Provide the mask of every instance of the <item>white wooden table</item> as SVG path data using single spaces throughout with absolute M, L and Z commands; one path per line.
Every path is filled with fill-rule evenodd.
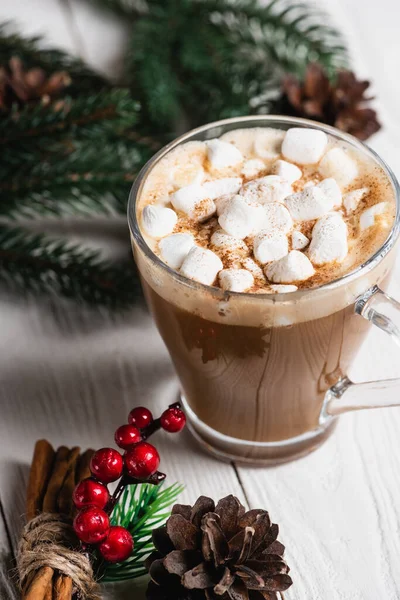
M 157 442 L 170 483 L 178 480 L 187 486 L 180 501 L 193 502 L 200 493 L 218 498 L 230 492 L 252 507 L 266 507 L 280 526 L 295 584 L 287 594 L 287 600 L 399 600 L 400 594 L 400 408 L 343 416 L 334 436 L 314 454 L 291 464 L 269 469 L 244 468 L 218 462 L 200 451 L 187 433 L 175 438 L 159 433 Z M 131 406 L 139 401 L 157 411 L 176 399 L 178 387 L 168 356 L 148 313 L 137 307 L 129 315 L 114 320 L 64 302 L 52 306 L 2 295 L 0 302 L 1 355 L 0 374 L 0 551 L 5 559 L 13 553 L 23 521 L 25 485 L 34 441 L 44 436 L 55 445 L 63 444 L 99 447 L 111 443 L 115 427 L 124 421 Z M 400 36 L 398 32 L 400 9 L 397 0 L 324 0 L 327 9 L 347 35 L 357 72 L 373 79 L 385 130 L 374 138 L 371 145 L 387 159 L 400 177 L 400 86 L 399 77 Z M 48 42 L 83 56 L 92 65 L 111 75 L 123 54 L 127 35 L 123 24 L 100 15 L 78 0 L 1 0 L 0 21 L 13 19 L 24 33 L 44 33 Z M 356 380 L 400 376 L 400 352 L 381 332 L 372 331 L 350 375 Z M 109 596 L 118 599 L 131 598 L 135 591 L 133 583 L 117 587 Z M 389 291 L 400 299 L 400 264 Z M 3 572 L 0 598 L 12 596 Z M 122 226 L 121 237 L 126 240 L 127 231 Z

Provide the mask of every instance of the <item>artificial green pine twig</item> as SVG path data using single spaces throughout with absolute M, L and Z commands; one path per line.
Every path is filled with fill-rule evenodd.
M 15 289 L 27 292 L 57 294 L 70 298 L 80 299 L 90 304 L 103 305 L 111 308 L 131 306 L 140 295 L 137 278 L 133 265 L 133 261 L 115 266 L 102 259 L 99 252 L 63 241 L 53 239 L 43 234 L 33 234 L 22 228 L 0 225 L 0 280 Z

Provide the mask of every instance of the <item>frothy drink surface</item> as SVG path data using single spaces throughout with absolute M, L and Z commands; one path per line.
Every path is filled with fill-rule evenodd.
M 220 138 L 204 142 L 192 141 L 177 147 L 160 160 L 147 175 L 137 202 L 138 221 L 145 241 L 162 262 L 191 282 L 200 282 L 206 286 L 186 285 L 133 246 L 147 298 L 180 378 L 183 394 L 198 417 L 213 429 L 232 438 L 268 442 L 291 439 L 316 429 L 326 390 L 345 375 L 367 331 L 369 325 L 354 313 L 353 300 L 375 283 L 385 285 L 393 260 L 392 252 L 373 269 L 342 287 L 321 288 L 359 267 L 381 247 L 392 228 L 396 212 L 393 187 L 384 171 L 373 159 L 318 130 L 294 128 L 286 132 L 268 127 L 232 130 Z M 271 449 L 271 460 L 283 460 L 294 452 L 291 448 Z M 305 290 L 299 298 L 295 291 Z
M 366 157 L 357 155 L 355 150 L 317 130 L 294 128 L 286 132 L 265 127 L 232 131 L 219 138 L 205 142 L 189 142 L 175 149 L 155 166 L 147 180 L 140 199 L 140 223 L 147 242 L 164 262 L 190 279 L 230 291 L 254 293 L 292 292 L 302 288 L 312 288 L 337 279 L 366 261 L 384 242 L 393 224 L 395 207 L 392 187 L 382 169 Z

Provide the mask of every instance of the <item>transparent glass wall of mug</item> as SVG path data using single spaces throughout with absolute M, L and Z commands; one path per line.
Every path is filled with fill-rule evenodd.
M 354 306 L 357 299 L 376 284 L 385 288 L 391 273 L 394 259 L 393 248 L 398 234 L 397 225 L 380 251 L 354 272 L 337 281 L 321 287 L 287 294 L 224 294 L 221 289 L 208 287 L 186 279 L 170 269 L 153 254 L 141 235 L 136 214 L 137 202 L 148 173 L 163 156 L 177 145 L 193 140 L 203 140 L 217 137 L 230 130 L 248 127 L 271 127 L 285 129 L 295 126 L 319 126 L 302 120 L 263 117 L 237 119 L 210 125 L 184 136 L 164 150 L 147 165 L 134 185 L 130 199 L 129 216 L 134 256 L 141 276 L 146 297 L 161 335 L 169 351 L 179 378 L 193 433 L 209 449 L 223 458 L 237 458 L 251 462 L 279 462 L 310 451 L 325 439 L 335 425 L 335 418 L 320 418 L 328 390 L 345 377 L 367 333 L 369 324 L 356 313 Z M 359 151 L 372 155 L 371 151 L 357 141 L 330 128 L 320 128 L 352 145 Z M 388 171 L 388 176 L 395 186 L 395 181 Z

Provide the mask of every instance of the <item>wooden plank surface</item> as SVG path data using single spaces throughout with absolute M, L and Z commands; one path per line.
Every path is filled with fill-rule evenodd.
M 141 401 L 156 411 L 177 398 L 178 388 L 169 359 L 147 312 L 139 307 L 126 316 L 112 319 L 64 303 L 48 304 L 1 296 L 0 305 L 1 356 L 0 383 L 0 503 L 0 556 L 10 555 L 7 531 L 15 548 L 23 521 L 25 484 L 34 441 L 46 436 L 52 443 L 99 447 L 111 443 L 114 428 L 125 419 L 131 405 Z M 317 452 L 292 464 L 266 469 L 239 468 L 239 474 L 251 506 L 269 508 L 272 518 L 281 524 L 281 536 L 288 548 L 288 558 L 296 584 L 287 595 L 287 600 L 397 600 L 400 596 L 400 571 L 397 566 L 400 553 L 400 510 L 396 495 L 400 487 L 400 410 L 390 409 L 343 417 L 334 436 Z M 359 0 L 325 0 L 324 4 L 347 36 L 357 72 L 374 80 L 385 131 L 374 138 L 371 145 L 400 173 L 400 133 L 399 82 L 395 75 L 400 49 L 397 25 L 400 12 L 396 0 L 363 1 L 361 9 Z M 0 3 L 0 20 L 11 19 L 27 34 L 44 33 L 48 42 L 83 56 L 93 66 L 112 75 L 126 44 L 126 31 L 122 23 L 98 13 L 79 0 L 18 0 Z M 233 467 L 202 454 L 186 432 L 180 439 L 160 433 L 156 441 L 170 482 L 181 481 L 187 486 L 181 500 L 191 502 L 201 493 L 217 497 L 233 492 L 245 502 L 243 490 Z M 391 346 L 383 332 L 372 332 L 351 373 L 355 380 L 400 376 L 400 351 Z M 110 590 L 107 597 L 119 600 L 132 597 L 131 583 Z M 0 574 L 0 598 L 12 596 L 2 567 Z M 400 270 L 398 266 L 391 291 L 400 299 Z

